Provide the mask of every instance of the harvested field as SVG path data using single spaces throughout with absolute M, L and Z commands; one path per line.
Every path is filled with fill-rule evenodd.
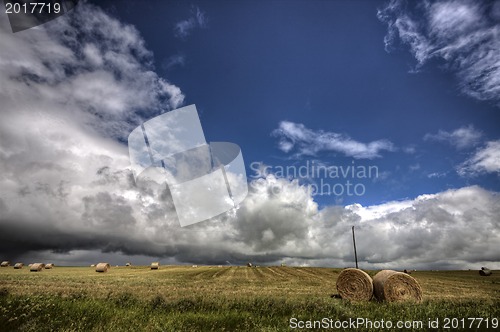
M 487 278 L 480 276 L 477 271 L 415 272 L 411 274 L 421 285 L 423 293 L 423 303 L 381 303 L 374 300 L 366 302 L 353 302 L 331 297 L 337 293 L 336 281 L 342 269 L 297 267 L 265 267 L 249 268 L 245 266 L 220 267 L 214 266 L 199 266 L 195 270 L 190 266 L 163 266 L 158 270 L 151 270 L 149 265 L 111 268 L 107 273 L 95 273 L 95 269 L 87 267 L 58 267 L 48 273 L 30 273 L 28 269 L 0 269 L 0 325 L 8 330 L 29 330 L 30 324 L 36 323 L 37 329 L 43 331 L 45 326 L 54 330 L 95 331 L 109 330 L 160 331 L 236 330 L 251 331 L 289 331 L 291 317 L 306 320 L 326 317 L 336 320 L 363 317 L 369 319 L 426 321 L 430 318 L 467 317 L 500 318 L 500 274 L 496 270 Z M 367 271 L 372 277 L 379 271 Z

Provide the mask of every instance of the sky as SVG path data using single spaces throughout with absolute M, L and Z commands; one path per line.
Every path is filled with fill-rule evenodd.
M 368 269 L 459 269 L 500 268 L 500 1 L 304 1 L 80 1 L 73 11 L 40 26 L 13 34 L 6 14 L 0 13 L 0 260 L 80 265 L 109 261 L 112 265 L 145 264 L 158 260 L 163 264 L 279 264 L 340 267 L 354 266 L 351 227 L 355 225 L 359 266 Z M 232 142 L 240 146 L 248 179 L 248 195 L 238 208 L 189 227 L 180 227 L 170 191 L 146 188 L 135 182 L 126 141 L 132 129 L 157 116 L 195 103 L 207 142 Z

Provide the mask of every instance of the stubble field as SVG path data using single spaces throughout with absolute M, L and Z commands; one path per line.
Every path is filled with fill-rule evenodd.
M 96 273 L 92 267 L 57 267 L 39 272 L 30 272 L 28 266 L 18 271 L 10 267 L 0 269 L 0 331 L 225 331 L 288 331 L 293 327 L 321 322 L 323 328 L 364 318 L 364 325 L 358 325 L 358 330 L 371 331 L 384 330 L 380 324 L 384 319 L 384 327 L 401 321 L 412 326 L 408 330 L 428 330 L 429 320 L 439 322 L 438 330 L 446 330 L 446 321 L 462 330 L 485 330 L 488 325 L 491 330 L 496 319 L 500 319 L 500 272 L 495 270 L 491 276 L 481 278 L 477 271 L 418 271 L 411 274 L 422 286 L 424 299 L 422 303 L 389 304 L 376 302 L 352 303 L 336 298 L 336 280 L 341 269 L 296 267 L 267 267 L 163 266 L 157 271 L 144 266 L 113 267 L 106 273 Z M 483 318 L 482 324 L 469 318 Z M 372 276 L 378 271 L 366 271 Z

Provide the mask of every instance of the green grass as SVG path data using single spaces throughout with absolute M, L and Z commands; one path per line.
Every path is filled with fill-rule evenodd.
M 238 267 L 201 267 L 196 268 L 175 266 L 163 267 L 158 271 L 136 266 L 113 268 L 107 273 L 96 273 L 91 267 L 60 267 L 31 274 L 28 269 L 16 270 L 10 267 L 0 269 L 0 331 L 224 331 L 244 330 L 251 331 L 281 331 L 290 330 L 290 318 L 294 317 L 301 320 L 319 320 L 325 317 L 337 320 L 364 318 L 371 320 L 410 321 L 420 320 L 425 324 L 431 319 L 482 317 L 486 319 L 500 318 L 500 274 L 497 270 L 490 277 L 480 277 L 476 271 L 418 272 L 412 274 L 421 284 L 424 294 L 424 303 L 386 304 L 373 301 L 365 303 L 353 303 L 330 297 L 336 293 L 335 283 L 340 269 L 321 268 L 263 267 L 256 268 Z M 363 328 L 367 331 L 379 329 Z

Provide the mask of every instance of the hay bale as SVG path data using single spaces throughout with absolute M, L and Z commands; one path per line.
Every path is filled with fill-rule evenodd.
M 90 267 L 95 267 L 96 265 L 95 264 L 91 264 Z
M 3 261 L 0 265 L 2 267 L 9 267 L 10 265 L 10 261 Z
M 374 296 L 380 301 L 394 302 L 409 301 L 421 302 L 422 298 L 422 290 L 418 282 L 414 278 L 407 274 L 390 270 L 382 270 L 375 275 L 373 279 Z
M 32 265 L 31 263 L 30 270 L 32 272 L 39 272 L 43 270 L 45 266 L 45 264 L 41 263 L 33 263 Z
M 197 268 L 199 266 L 197 265 L 192 265 L 192 268 Z
M 110 268 L 110 264 L 108 263 L 98 263 L 96 266 L 96 272 L 107 272 Z
M 222 265 L 218 265 L 218 268 L 222 268 L 223 266 Z
M 151 264 L 151 270 L 158 270 L 160 265 L 160 263 L 158 262 L 154 262 L 152 263 Z
M 131 266 L 131 262 L 130 264 L 129 262 L 125 264 L 126 267 L 130 267 Z
M 479 274 L 482 276 L 490 276 L 492 274 L 491 270 L 485 267 L 482 267 L 480 271 L 479 269 Z
M 342 270 L 337 279 L 336 286 L 337 290 L 340 295 L 342 299 L 345 299 L 353 301 L 367 301 L 371 299 L 373 295 L 373 285 L 372 278 L 365 272 L 359 269 L 352 268 L 349 268 Z
M 23 263 L 17 263 L 14 265 L 14 269 L 22 269 L 24 265 Z
M 55 266 L 54 265 L 53 263 L 49 263 L 45 265 L 45 269 L 51 269 Z

